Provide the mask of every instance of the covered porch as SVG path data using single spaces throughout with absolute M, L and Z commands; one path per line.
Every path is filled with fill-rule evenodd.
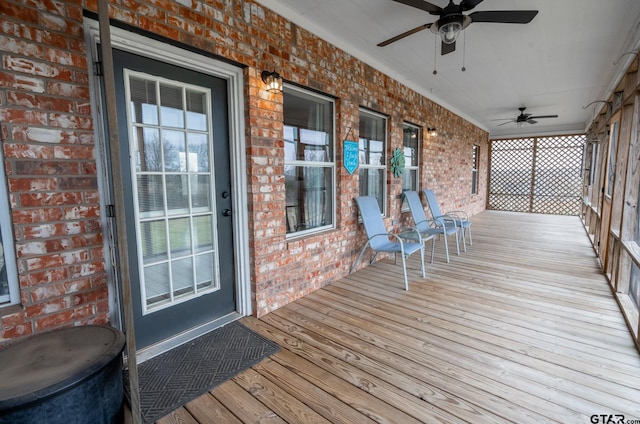
M 427 266 L 427 279 L 420 278 L 418 260 L 414 254 L 409 263 L 410 291 L 403 291 L 402 268 L 386 258 L 263 317 L 244 317 L 243 323 L 282 346 L 279 352 L 163 418 L 160 423 L 330 422 L 334 423 L 495 422 L 539 423 L 544 422 L 581 423 L 592 422 L 592 414 L 626 420 L 640 419 L 640 355 L 579 217 L 485 211 L 473 217 L 473 245 L 446 264 L 441 240 L 433 263 Z

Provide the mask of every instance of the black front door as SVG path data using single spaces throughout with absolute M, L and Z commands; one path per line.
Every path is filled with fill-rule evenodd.
M 121 241 L 128 245 L 137 349 L 143 348 L 236 311 L 233 236 L 231 213 L 231 196 L 227 80 L 118 50 L 113 50 L 119 129 L 125 199 L 127 240 Z

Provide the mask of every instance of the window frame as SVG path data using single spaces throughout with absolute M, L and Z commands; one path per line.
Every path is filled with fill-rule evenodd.
M 405 133 L 406 129 L 412 129 L 417 131 L 416 163 L 418 163 L 414 166 L 409 163 L 405 160 L 405 168 L 404 172 L 410 172 L 414 170 L 416 171 L 415 180 L 413 182 L 415 186 L 415 191 L 418 191 L 420 186 L 420 175 L 421 155 L 422 145 L 423 129 L 422 127 L 405 121 L 402 126 L 403 142 L 403 150 L 409 146 L 405 145 Z M 403 212 L 409 211 L 409 207 L 403 195 L 401 210 Z M 402 191 L 412 190 L 410 188 L 405 188 L 405 180 L 403 177 L 402 184 Z
M 480 150 L 480 146 L 476 144 L 473 145 L 472 168 L 471 195 L 478 195 L 479 177 L 479 172 Z
M 301 94 L 303 96 L 331 103 L 331 130 L 329 134 L 331 138 L 331 149 L 330 162 L 321 162 L 294 160 L 288 160 L 284 154 L 284 166 L 292 166 L 306 168 L 316 168 L 321 169 L 328 168 L 330 171 L 331 181 L 330 185 L 331 193 L 331 208 L 330 213 L 331 221 L 329 224 L 307 229 L 297 231 L 289 232 L 285 229 L 286 235 L 287 240 L 295 239 L 335 229 L 336 227 L 337 202 L 336 189 L 336 103 L 335 98 L 296 85 L 285 83 L 283 86 L 283 129 L 288 126 L 286 123 L 284 103 L 284 91 Z M 289 226 L 286 210 L 286 202 L 285 205 L 285 228 Z M 285 146 L 287 143 L 283 134 L 283 140 Z
M 375 170 L 382 170 L 383 179 L 382 182 L 380 203 L 382 216 L 387 216 L 387 204 L 386 200 L 387 196 L 387 182 L 388 184 L 387 167 L 388 131 L 388 116 L 371 110 L 360 107 L 359 110 L 359 129 L 363 115 L 376 119 L 381 119 L 384 125 L 383 131 L 384 137 L 382 149 L 382 164 L 378 165 L 371 165 L 360 160 L 359 163 L 359 180 L 361 175 L 360 171 Z M 359 130 L 359 135 L 358 139 L 359 147 L 362 140 L 372 141 L 371 139 L 363 138 Z M 363 193 L 359 191 L 359 196 L 370 196 L 370 192 Z
M 606 166 L 606 174 L 607 176 L 605 180 L 604 193 L 607 199 L 611 199 L 612 198 L 616 175 L 617 159 L 617 154 L 619 146 L 620 128 L 620 113 L 618 112 L 611 120 L 609 136 L 609 141 Z
M 0 308 L 18 304 L 20 303 L 20 295 L 17 270 L 17 262 L 15 254 L 15 241 L 10 210 L 7 180 L 4 165 L 4 156 L 0 155 L 0 191 L 0 234 L 2 246 L 4 264 L 6 272 L 9 294 L 1 297 L 0 304 Z

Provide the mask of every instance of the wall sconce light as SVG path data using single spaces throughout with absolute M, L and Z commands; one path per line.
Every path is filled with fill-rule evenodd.
M 261 76 L 262 80 L 266 86 L 266 90 L 271 93 L 277 93 L 282 92 L 283 88 L 283 81 L 281 76 L 275 70 L 272 72 L 266 71 L 262 71 Z
M 437 137 L 438 134 L 436 128 L 428 128 L 427 132 L 428 132 L 429 137 Z

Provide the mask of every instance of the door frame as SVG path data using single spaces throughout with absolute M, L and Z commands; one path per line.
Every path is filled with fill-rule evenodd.
M 233 221 L 236 286 L 236 312 L 182 333 L 137 352 L 138 362 L 143 361 L 237 319 L 252 314 L 250 274 L 247 193 L 244 103 L 244 77 L 242 68 L 220 60 L 190 51 L 116 27 L 110 26 L 112 47 L 157 60 L 184 67 L 226 80 L 229 106 L 229 134 Z M 109 306 L 112 325 L 123 330 L 122 311 L 133 305 L 123 305 L 118 283 L 120 277 L 117 272 L 115 248 L 115 230 L 113 220 L 107 217 L 108 204 L 112 204 L 111 181 L 108 170 L 108 156 L 105 144 L 108 140 L 104 120 L 102 85 L 98 76 L 90 72 L 91 103 L 94 123 L 96 160 L 102 224 L 104 232 L 105 263 L 109 288 Z M 85 18 L 84 25 L 88 63 L 93 64 L 98 61 L 100 34 L 98 21 Z

